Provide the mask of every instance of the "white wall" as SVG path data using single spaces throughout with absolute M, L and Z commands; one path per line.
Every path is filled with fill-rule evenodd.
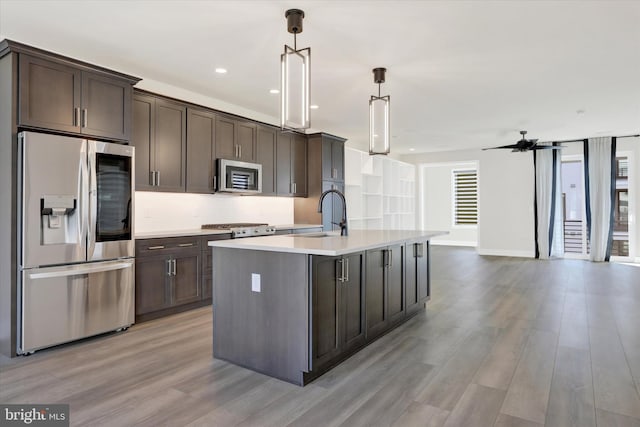
M 441 244 L 461 246 L 477 246 L 478 238 L 477 226 L 453 226 L 453 189 L 452 174 L 454 169 L 467 168 L 478 168 L 477 162 L 465 163 L 431 163 L 419 165 L 419 189 L 418 187 L 420 210 L 417 217 L 421 229 L 428 230 L 439 230 L 448 231 L 449 235 L 437 237 L 431 240 L 435 244 Z
M 458 151 L 429 153 L 403 156 L 401 160 L 419 165 L 424 164 L 466 162 L 470 161 L 478 163 L 479 200 L 479 222 L 477 230 L 477 249 L 480 254 L 531 257 L 535 254 L 534 244 L 533 183 L 533 162 L 531 153 L 515 153 L 505 150 L 482 151 L 478 150 L 462 150 Z M 428 185 L 425 190 L 426 195 L 433 191 Z
M 135 233 L 150 232 L 199 229 L 202 224 L 240 222 L 262 222 L 274 225 L 293 223 L 293 198 L 226 195 L 218 194 L 213 195 L 181 193 L 135 192 Z

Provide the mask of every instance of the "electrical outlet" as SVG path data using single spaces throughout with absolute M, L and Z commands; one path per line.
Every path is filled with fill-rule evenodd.
M 252 291 L 255 292 L 261 292 L 261 276 L 260 274 L 252 273 L 251 278 L 251 283 Z

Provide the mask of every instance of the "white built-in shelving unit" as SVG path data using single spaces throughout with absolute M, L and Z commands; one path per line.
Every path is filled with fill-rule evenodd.
M 345 148 L 345 193 L 347 201 L 349 227 L 353 229 L 415 229 L 415 166 L 390 158 L 379 156 L 371 156 L 367 153 L 349 148 Z

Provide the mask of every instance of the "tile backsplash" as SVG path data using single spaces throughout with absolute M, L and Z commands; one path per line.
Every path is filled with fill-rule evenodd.
M 294 199 L 285 197 L 270 197 L 227 195 L 219 194 L 211 195 L 201 194 L 146 192 L 136 191 L 135 196 L 135 233 L 175 230 L 182 230 L 197 229 L 203 224 L 237 222 L 262 222 L 275 225 L 293 223 L 294 213 Z

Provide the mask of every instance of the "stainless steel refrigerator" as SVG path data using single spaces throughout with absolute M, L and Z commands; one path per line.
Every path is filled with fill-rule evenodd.
M 19 223 L 18 298 L 19 316 L 18 353 L 22 354 L 70 341 L 127 327 L 134 323 L 134 263 L 133 204 L 134 148 L 130 146 L 71 137 L 22 131 L 19 136 Z

